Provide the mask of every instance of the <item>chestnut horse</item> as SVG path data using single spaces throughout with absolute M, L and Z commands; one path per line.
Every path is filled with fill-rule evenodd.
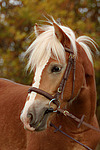
M 96 43 L 90 38 L 86 36 L 82 36 L 76 39 L 73 31 L 69 28 L 58 24 L 53 20 L 50 25 L 43 26 L 39 27 L 36 23 L 35 32 L 37 37 L 31 45 L 26 52 L 26 54 L 29 54 L 29 61 L 27 67 L 31 67 L 32 72 L 34 69 L 35 74 L 31 89 L 31 91 L 28 93 L 29 86 L 18 84 L 14 82 L 4 79 L 0 79 L 0 150 L 62 150 L 86 150 L 86 148 L 67 137 L 58 131 L 57 133 L 54 133 L 54 129 L 50 126 L 51 121 L 56 127 L 62 126 L 61 130 L 71 136 L 71 137 L 94 150 L 96 147 L 100 139 L 100 132 L 93 130 L 82 124 L 81 124 L 80 128 L 77 128 L 78 123 L 70 117 L 66 117 L 61 113 L 57 113 L 57 107 L 61 108 L 66 110 L 80 119 L 84 114 L 84 121 L 88 123 L 97 128 L 99 128 L 97 120 L 95 113 L 96 107 L 96 93 L 95 78 L 91 53 L 91 50 L 96 52 L 97 48 Z M 43 91 L 47 94 L 52 97 L 59 95 L 59 99 L 53 99 L 49 100 L 46 96 L 40 93 L 40 94 L 32 90 L 32 87 Z M 63 92 L 58 90 L 64 78 L 64 83 Z M 70 58 L 74 60 L 71 67 L 69 67 Z M 66 71 L 69 68 L 69 74 L 67 74 L 67 78 L 65 78 Z

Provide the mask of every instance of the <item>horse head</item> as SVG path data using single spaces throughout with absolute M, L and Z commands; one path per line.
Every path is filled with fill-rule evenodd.
M 53 113 L 57 110 L 57 107 L 66 108 L 68 104 L 73 102 L 74 101 L 84 93 L 88 87 L 88 82 L 92 82 L 86 79 L 91 76 L 92 76 L 93 72 L 92 58 L 90 52 L 89 44 L 93 46 L 96 50 L 95 42 L 91 39 L 88 37 L 83 36 L 76 39 L 75 36 L 74 32 L 69 28 L 58 24 L 54 21 L 53 20 L 52 25 L 50 25 L 39 27 L 36 23 L 35 28 L 36 38 L 35 40 L 28 49 L 26 53 L 29 54 L 29 58 L 28 67 L 32 66 L 31 67 L 31 70 L 35 70 L 35 74 L 32 86 L 43 91 L 44 91 L 53 97 L 54 99 L 49 100 L 47 97 L 34 91 L 29 92 L 28 96 L 27 97 L 26 102 L 21 115 L 20 117 L 26 129 L 30 130 L 31 131 L 40 131 L 46 129 L 49 122 L 53 119 L 56 114 L 57 113 Z M 55 96 L 58 103 L 57 105 L 56 101 L 54 104 Z M 61 88 L 59 92 L 59 87 Z

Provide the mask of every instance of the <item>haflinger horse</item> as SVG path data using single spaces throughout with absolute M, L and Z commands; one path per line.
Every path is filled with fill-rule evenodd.
M 31 70 L 35 72 L 34 78 L 32 86 L 28 86 L 19 84 L 5 79 L 0 79 L 0 150 L 62 150 L 84 150 L 88 149 L 94 150 L 96 147 L 100 139 L 100 133 L 89 127 L 91 126 L 99 129 L 99 127 L 95 113 L 96 107 L 96 91 L 94 70 L 93 66 L 93 62 L 91 54 L 92 51 L 97 51 L 97 46 L 95 42 L 90 38 L 86 36 L 81 36 L 76 39 L 74 32 L 70 28 L 60 25 L 54 20 L 53 20 L 50 25 L 38 26 L 36 23 L 35 28 L 36 38 L 25 53 L 29 56 L 29 59 L 27 67 L 31 67 Z M 60 109 L 64 110 L 64 113 L 59 112 Z M 76 116 L 80 122 L 75 121 Z M 84 122 L 90 126 L 83 125 L 83 122 Z M 66 117 L 64 114 L 72 114 Z M 79 123 L 80 123 L 80 127 L 77 127 Z M 71 118 L 74 114 L 75 117 Z M 54 133 L 54 128 L 56 129 Z M 75 142 L 78 141 L 79 143 Z

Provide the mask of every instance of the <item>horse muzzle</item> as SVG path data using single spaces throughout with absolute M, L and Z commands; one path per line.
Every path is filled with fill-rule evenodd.
M 50 113 L 54 112 L 53 111 L 53 108 L 43 108 L 42 110 L 37 113 L 36 112 L 38 111 L 34 110 L 28 111 L 27 116 L 24 118 L 22 115 L 21 120 L 23 122 L 24 126 L 25 129 L 31 131 L 41 131 L 46 129 L 47 127 L 47 122 L 50 115 Z
M 33 112 L 31 112 L 27 115 L 30 119 L 30 127 L 36 128 L 35 129 L 35 131 L 41 131 L 47 128 L 47 121 L 50 114 L 51 113 L 53 112 L 53 108 L 44 108 L 43 110 L 37 118 L 35 117 Z

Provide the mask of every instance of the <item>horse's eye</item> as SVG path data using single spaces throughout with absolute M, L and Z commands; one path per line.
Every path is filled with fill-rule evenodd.
M 54 72 L 60 72 L 62 68 L 57 66 L 53 66 L 51 70 L 52 74 Z

